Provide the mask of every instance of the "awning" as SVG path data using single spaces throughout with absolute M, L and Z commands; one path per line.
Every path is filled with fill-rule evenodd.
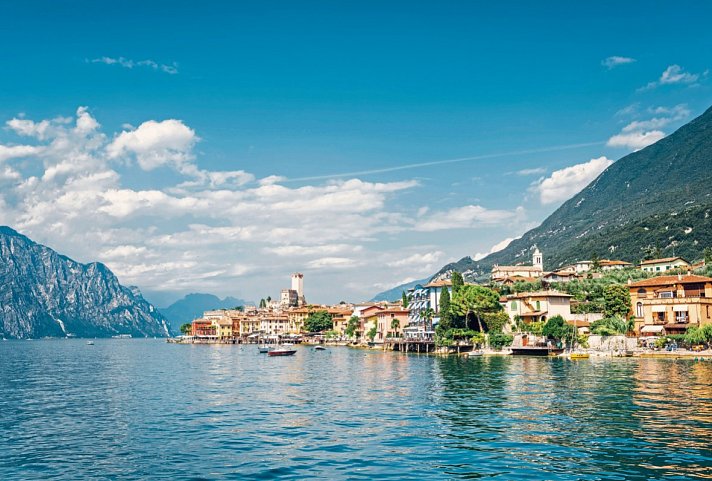
M 666 306 L 657 305 L 653 305 L 655 306 L 652 306 L 652 312 L 665 312 L 666 310 Z
M 646 325 L 641 328 L 641 333 L 662 333 L 664 326 L 662 325 Z
M 531 317 L 543 315 L 547 313 L 549 311 L 536 311 L 532 312 L 524 313 L 520 314 L 521 317 Z
M 685 312 L 689 311 L 689 306 L 687 305 L 674 305 L 673 307 L 673 311 L 676 312 Z

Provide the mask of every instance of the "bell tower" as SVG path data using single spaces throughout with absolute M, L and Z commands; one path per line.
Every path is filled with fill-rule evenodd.
M 539 249 L 535 247 L 535 251 L 534 251 L 532 263 L 533 267 L 537 267 L 543 271 L 543 255 Z

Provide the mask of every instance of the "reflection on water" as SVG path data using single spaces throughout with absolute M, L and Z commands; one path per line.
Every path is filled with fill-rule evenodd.
M 712 479 L 712 363 L 645 359 L 594 359 L 579 361 L 513 357 L 447 358 L 336 348 L 321 352 L 301 347 L 295 357 L 273 358 L 258 354 L 255 346 L 179 346 L 151 340 L 100 340 L 88 347 L 81 341 L 7 342 L 0 344 L 0 454 L 0 479 L 306 479 L 404 479 L 422 476 L 438 479 L 468 478 L 519 479 Z

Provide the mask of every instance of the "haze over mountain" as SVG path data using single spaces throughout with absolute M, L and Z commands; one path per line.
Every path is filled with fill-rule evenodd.
M 138 288 L 122 286 L 114 274 L 102 263 L 81 264 L 29 239 L 8 227 L 0 226 L 0 336 L 7 338 L 30 338 L 75 336 L 82 337 L 107 337 L 120 334 L 129 334 L 135 337 L 156 336 L 163 337 L 169 335 L 169 328 L 165 319 L 156 308 L 143 298 Z
M 181 324 L 187 323 L 201 316 L 204 311 L 215 309 L 226 309 L 244 305 L 247 301 L 233 297 L 226 297 L 223 299 L 211 294 L 199 293 L 192 293 L 187 295 L 165 308 L 159 308 L 159 311 L 169 320 L 171 328 L 174 332 L 178 332 Z
M 583 190 L 567 201 L 538 226 L 512 242 L 505 248 L 478 261 L 465 257 L 454 263 L 447 264 L 431 277 L 441 277 L 454 270 L 461 272 L 470 281 L 487 279 L 492 266 L 496 264 L 530 264 L 533 247 L 537 246 L 544 252 L 545 270 L 552 270 L 577 260 L 588 259 L 595 254 L 602 258 L 612 258 L 637 263 L 652 251 L 664 257 L 676 255 L 692 260 L 701 257 L 704 248 L 712 245 L 712 115 L 712 107 L 669 136 L 643 149 L 625 156 L 610 166 Z

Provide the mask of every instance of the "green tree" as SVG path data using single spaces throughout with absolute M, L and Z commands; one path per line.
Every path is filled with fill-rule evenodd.
M 502 332 L 490 332 L 489 335 L 489 343 L 492 348 L 498 350 L 505 346 L 511 345 L 513 341 L 513 336 L 506 334 Z
M 405 291 L 402 291 L 402 306 L 404 309 L 408 308 L 409 303 L 408 301 L 408 297 Z
M 549 318 L 542 328 L 542 335 L 559 340 L 572 338 L 574 330 L 573 326 L 567 324 L 562 316 L 556 315 Z
M 259 306 L 261 308 L 265 308 L 266 306 L 266 302 L 264 298 L 263 297 L 260 301 Z
M 398 330 L 400 326 L 400 322 L 399 319 L 395 318 L 391 320 L 391 329 L 394 333 Z
M 180 326 L 180 331 L 183 335 L 187 335 L 191 333 L 192 333 L 192 324 L 190 323 L 185 323 Z
M 373 341 L 377 333 L 377 325 L 375 322 L 373 326 L 367 333 L 367 336 L 371 342 Z
M 591 257 L 591 269 L 596 270 L 600 269 L 600 258 L 596 252 L 594 252 Z
M 476 285 L 467 285 L 461 287 L 458 291 L 454 293 L 451 303 L 451 310 L 456 314 L 464 318 L 465 324 L 463 327 L 468 328 L 471 319 L 473 316 L 480 333 L 485 331 L 482 320 L 482 316 L 488 312 L 495 312 L 501 310 L 501 306 L 499 302 L 499 296 L 497 292 L 488 288 Z
M 712 248 L 710 247 L 706 247 L 703 251 L 705 266 L 712 265 Z
M 496 312 L 485 312 L 482 317 L 485 324 L 487 328 L 488 332 L 502 332 L 504 327 L 508 324 L 510 320 L 509 316 L 506 312 L 502 311 L 498 311 Z
M 450 329 L 452 326 L 451 300 L 449 290 L 446 286 L 442 290 L 441 295 L 439 301 L 440 325 L 444 326 L 445 329 Z M 432 320 L 432 317 L 429 319 Z
M 308 332 L 321 332 L 331 330 L 333 326 L 332 317 L 327 311 L 323 310 L 311 312 L 304 322 L 304 329 Z
M 358 316 L 351 316 L 347 322 L 347 327 L 346 325 L 345 333 L 347 337 L 352 338 L 360 326 L 360 320 Z
M 625 334 L 631 327 L 628 321 L 620 317 L 608 317 L 595 321 L 591 325 L 590 330 L 592 334 L 604 336 L 609 336 Z
M 604 287 L 603 290 L 603 301 L 604 313 L 606 317 L 627 317 L 630 310 L 631 300 L 629 288 L 625 285 L 621 284 L 612 284 Z
M 452 288 L 453 294 L 454 296 L 464 285 L 464 280 L 462 274 L 456 271 L 453 271 L 451 275 Z M 442 289 L 445 290 L 445 288 Z
M 712 343 L 712 324 L 709 324 L 702 327 L 692 326 L 688 328 L 684 335 L 684 339 L 688 344 L 693 345 L 701 345 L 708 344 Z
M 425 329 L 428 330 L 432 330 L 432 320 L 435 314 L 435 311 L 431 308 L 429 307 L 424 309 L 420 312 L 420 316 L 424 319 L 425 323 Z

